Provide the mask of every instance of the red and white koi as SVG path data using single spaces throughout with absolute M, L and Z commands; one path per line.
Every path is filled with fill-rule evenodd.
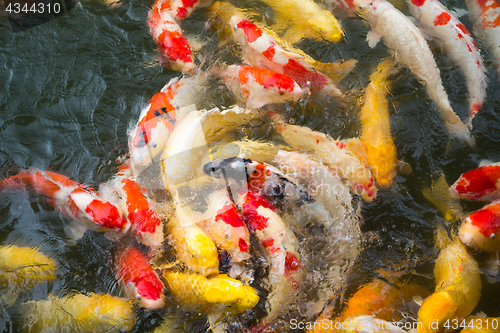
M 151 163 L 154 158 L 163 150 L 170 135 L 177 122 L 185 116 L 183 108 L 187 107 L 196 103 L 203 92 L 204 78 L 203 74 L 198 76 L 175 78 L 171 79 L 161 90 L 152 97 L 146 106 L 141 112 L 138 123 L 129 130 L 129 149 L 132 166 L 134 173 L 138 173 Z
M 293 79 L 304 89 L 310 87 L 333 96 L 342 96 L 341 91 L 331 79 L 322 73 L 315 71 L 311 65 L 305 61 L 303 56 L 295 53 L 284 50 L 270 35 L 266 33 L 256 25 L 243 17 L 235 15 L 230 20 L 230 25 L 235 39 L 243 48 L 243 57 L 245 61 L 253 65 L 269 69 L 285 75 Z
M 466 0 L 466 4 L 469 11 L 469 19 L 474 25 L 474 31 L 481 39 L 486 48 L 491 52 L 494 57 L 494 62 L 497 66 L 497 71 L 500 76 L 500 2 L 497 0 Z
M 174 0 L 164 1 L 170 6 L 169 9 L 170 12 L 175 19 L 182 20 L 186 18 L 198 7 L 208 6 L 212 1 L 210 0 Z
M 420 26 L 425 33 L 435 38 L 439 39 L 445 51 L 462 70 L 465 76 L 467 86 L 469 93 L 469 112 L 467 124 L 469 128 L 473 128 L 471 122 L 475 115 L 481 108 L 485 100 L 486 96 L 487 79 L 485 74 L 486 70 L 483 64 L 481 56 L 470 33 L 464 25 L 458 20 L 456 16 L 437 0 L 407 0 L 410 11 L 413 16 L 419 20 Z
M 353 0 L 359 14 L 369 22 L 372 30 L 367 34 L 368 45 L 373 48 L 378 42 L 382 38 L 387 46 L 393 53 L 397 61 L 407 66 L 426 87 L 427 93 L 434 102 L 443 120 L 448 133 L 473 146 L 475 140 L 471 137 L 468 129 L 454 112 L 450 105 L 448 98 L 441 81 L 440 73 L 431 51 L 423 35 L 413 22 L 386 0 Z
M 300 255 L 298 252 L 298 241 L 294 234 L 277 213 L 273 205 L 261 195 L 255 192 L 249 191 L 242 195 L 238 196 L 237 203 L 241 210 L 248 227 L 257 237 L 266 251 L 266 255 L 269 260 L 270 264 L 268 279 L 271 291 L 268 297 L 268 314 L 261 324 L 265 325 L 274 319 L 274 317 L 284 311 L 289 306 L 299 289 L 303 273 L 303 264 L 300 259 Z
M 231 255 L 231 259 L 236 262 L 241 262 L 250 258 L 250 238 L 248 230 L 242 217 L 230 197 L 226 189 L 212 192 L 209 198 L 209 205 L 207 211 L 203 214 L 206 219 L 197 223 L 202 229 L 214 242 L 218 248 L 225 250 Z
M 265 105 L 275 103 L 282 103 L 290 100 L 295 101 L 302 97 L 304 92 L 296 82 L 291 78 L 285 75 L 272 71 L 246 65 L 230 65 L 219 73 L 223 80 L 225 85 L 236 95 L 242 97 L 248 107 L 255 108 L 259 108 Z
M 157 44 L 161 54 L 160 61 L 167 67 L 176 71 L 181 71 L 186 74 L 194 72 L 195 68 L 191 48 L 186 38 L 184 37 L 182 29 L 172 16 L 170 9 L 170 0 L 157 0 L 153 5 L 149 13 L 148 23 L 151 35 Z
M 463 199 L 479 201 L 490 201 L 497 198 L 500 198 L 500 163 L 495 163 L 493 164 L 485 165 L 462 174 L 459 178 L 450 188 L 451 197 L 458 199 Z
M 164 306 L 164 286 L 156 273 L 149 264 L 147 259 L 142 253 L 130 245 L 129 247 L 119 248 L 115 258 L 117 263 L 116 276 L 125 289 L 127 296 L 139 300 L 142 306 L 151 309 L 156 309 Z
M 130 224 L 122 215 L 118 208 L 109 202 L 98 197 L 96 193 L 87 186 L 74 181 L 63 175 L 49 171 L 43 171 L 36 169 L 32 169 L 28 171 L 22 171 L 18 174 L 10 177 L 1 181 L 0 188 L 5 189 L 22 186 L 29 186 L 37 193 L 47 197 L 50 204 L 58 211 L 76 222 L 81 230 L 81 234 L 72 236 L 76 240 L 81 237 L 87 228 L 103 232 L 116 232 L 123 234 L 129 230 Z
M 500 251 L 500 202 L 498 200 L 480 209 L 471 213 L 460 226 L 458 234 L 463 243 L 469 246 L 486 251 L 491 252 Z
M 351 189 L 362 197 L 365 201 L 370 202 L 374 201 L 378 191 L 371 173 L 367 166 L 364 164 L 348 150 L 345 143 L 337 141 L 326 135 L 301 126 L 286 124 L 283 117 L 269 110 L 270 117 L 274 121 L 276 129 L 282 136 L 285 141 L 295 150 L 312 151 L 322 159 L 322 163 L 331 169 L 338 172 L 340 176 L 349 181 Z
M 163 224 L 161 220 L 150 206 L 148 201 L 143 194 L 141 189 L 134 179 L 132 178 L 129 165 L 126 162 L 121 168 L 116 176 L 112 178 L 109 182 L 100 186 L 100 191 L 101 195 L 108 195 L 110 200 L 116 202 L 126 214 L 127 219 L 130 221 L 132 229 L 138 241 L 143 244 L 154 248 L 159 247 L 163 241 L 164 237 L 163 230 Z M 119 197 L 114 196 L 109 190 L 116 191 Z

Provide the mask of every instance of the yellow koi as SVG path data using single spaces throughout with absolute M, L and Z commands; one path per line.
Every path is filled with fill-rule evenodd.
M 436 288 L 433 294 L 426 299 L 421 306 L 418 313 L 418 333 L 426 333 L 443 332 L 447 329 L 444 326 L 446 322 L 450 322 L 456 318 L 459 322 L 470 314 L 478 304 L 481 294 L 481 284 L 480 273 L 477 263 L 467 251 L 463 244 L 457 240 L 441 251 L 436 261 L 434 272 L 435 276 Z M 431 325 L 431 323 L 437 323 L 437 325 Z
M 208 278 L 199 274 L 178 272 L 171 270 L 164 270 L 162 274 L 173 296 L 182 310 L 202 312 L 208 316 L 212 324 L 217 322 L 224 318 L 238 314 L 254 307 L 259 302 L 259 297 L 256 290 L 250 286 L 242 283 L 241 281 L 230 278 L 224 274 L 215 275 Z
M 56 276 L 56 262 L 52 259 L 39 251 L 35 248 L 25 247 L 21 247 L 13 245 L 0 247 L 0 288 L 8 288 L 10 293 L 15 294 L 20 291 L 28 289 L 33 287 L 39 283 L 53 281 Z
M 132 307 L 133 303 L 125 299 L 115 297 L 105 294 L 92 294 L 88 296 L 81 294 L 72 295 L 61 298 L 53 296 L 49 296 L 49 300 L 31 301 L 21 304 L 21 310 L 23 317 L 21 332 L 31 333 L 44 332 L 116 332 L 132 330 L 136 322 L 135 316 Z
M 289 0 L 285 1 L 275 0 L 264 0 L 262 1 L 274 9 L 278 21 L 271 30 L 286 31 L 284 39 L 293 44 L 297 42 L 304 37 L 313 38 L 319 40 L 325 39 L 332 42 L 339 42 L 343 36 L 342 28 L 340 23 L 331 12 L 321 9 L 313 0 Z

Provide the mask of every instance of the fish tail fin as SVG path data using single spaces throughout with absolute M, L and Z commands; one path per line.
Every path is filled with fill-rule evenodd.
M 398 72 L 394 61 L 391 57 L 386 57 L 379 63 L 374 73 L 370 75 L 370 81 L 373 82 L 383 82 L 387 81 L 389 76 Z
M 338 82 L 342 81 L 355 67 L 358 61 L 354 59 L 348 60 L 339 60 L 335 62 L 329 63 L 325 63 L 316 61 L 313 67 L 318 71 L 324 74 L 331 79 Z

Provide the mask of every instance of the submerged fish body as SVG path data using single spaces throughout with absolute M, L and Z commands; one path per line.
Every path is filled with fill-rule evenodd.
M 332 170 L 338 172 L 340 176 L 349 181 L 351 189 L 357 194 L 361 195 L 364 200 L 370 202 L 374 201 L 378 191 L 375 185 L 374 180 L 369 169 L 355 156 L 348 150 L 345 143 L 336 141 L 326 135 L 301 126 L 286 124 L 283 117 L 271 111 L 270 115 L 273 120 L 278 133 L 282 135 L 283 139 L 295 150 L 308 151 L 315 153 L 320 157 L 323 164 L 327 166 Z
M 273 71 L 245 65 L 231 65 L 220 72 L 226 86 L 236 95 L 243 99 L 248 107 L 255 108 L 259 108 L 267 104 L 280 103 L 287 101 L 296 101 L 303 95 L 303 91 L 297 83 L 291 78 L 285 75 Z
M 285 50 L 268 34 L 253 23 L 243 17 L 235 15 L 231 18 L 229 23 L 233 32 L 234 37 L 243 48 L 243 58 L 249 63 L 256 66 L 261 66 L 288 76 L 295 80 L 302 88 L 312 87 L 313 88 L 333 96 L 341 96 L 342 94 L 336 84 L 327 76 L 317 71 L 306 61 L 304 56 Z
M 225 250 L 231 255 L 231 259 L 236 262 L 241 262 L 250 258 L 250 238 L 248 230 L 243 219 L 231 199 L 226 189 L 213 192 L 208 199 L 209 203 L 207 210 L 204 214 L 204 219 L 197 223 L 202 229 L 214 242 L 218 248 Z
M 191 48 L 187 40 L 184 36 L 181 28 L 172 15 L 169 9 L 169 4 L 170 0 L 157 0 L 153 5 L 149 13 L 148 22 L 149 28 L 151 35 L 157 44 L 161 54 L 160 58 L 163 64 L 174 71 L 181 71 L 186 74 L 192 73 L 195 69 Z
M 233 279 L 224 274 L 218 274 L 208 277 L 199 274 L 178 272 L 170 270 L 164 270 L 162 274 L 167 284 L 172 295 L 178 303 L 179 307 L 185 311 L 195 311 L 202 312 L 207 315 L 212 324 L 230 316 L 236 315 L 254 307 L 259 302 L 259 297 L 256 290 L 250 286 L 245 284 L 238 280 Z
M 115 198 L 110 198 L 110 201 L 114 200 L 121 207 L 122 211 L 126 212 L 126 217 L 131 224 L 131 229 L 140 243 L 155 248 L 159 247 L 163 241 L 164 237 L 163 232 L 163 223 L 151 207 L 148 201 L 143 194 L 141 189 L 134 179 L 131 175 L 130 167 L 126 163 L 121 169 L 116 176 L 109 181 L 105 185 L 101 186 L 100 193 L 103 195 L 110 190 L 117 193 L 119 195 L 111 194 L 109 195 Z
M 126 247 L 120 247 L 116 256 L 116 264 L 117 262 L 116 275 L 117 279 L 125 289 L 129 298 L 138 300 L 143 307 L 150 309 L 160 308 L 164 306 L 164 286 L 156 273 L 149 264 L 147 258 L 138 250 L 131 246 Z
M 500 76 L 500 2 L 497 0 L 465 0 L 469 13 L 469 19 L 474 25 L 474 33 L 481 38 L 483 43 L 492 54 L 494 58 L 494 63 L 496 64 L 498 73 Z
M 500 198 L 500 163 L 493 163 L 495 164 L 486 165 L 469 171 L 462 174 L 459 178 L 450 188 L 451 196 L 457 199 L 462 199 L 482 201 L 490 201 L 494 199 Z
M 479 249 L 491 252 L 500 251 L 500 200 L 497 201 L 485 206 L 481 209 L 473 212 L 465 219 L 459 229 L 458 236 L 466 245 Z
M 0 289 L 6 288 L 14 295 L 19 292 L 29 289 L 40 283 L 53 281 L 56 277 L 56 271 L 57 265 L 55 261 L 35 248 L 25 247 L 21 247 L 14 245 L 0 246 Z
M 132 308 L 132 303 L 128 300 L 104 294 L 92 294 L 86 295 L 80 294 L 76 294 L 71 296 L 61 297 L 49 296 L 49 300 L 31 301 L 21 304 L 21 311 L 23 318 L 21 325 L 20 332 L 29 333 L 51 332 L 51 333 L 74 332 L 119 332 L 132 330 L 136 322 L 135 315 Z
M 393 62 L 386 60 L 379 64 L 376 71 L 370 75 L 370 82 L 365 91 L 364 98 L 364 102 L 360 112 L 361 128 L 362 132 L 360 140 L 366 154 L 367 162 L 374 177 L 378 185 L 382 188 L 387 188 L 391 186 L 396 173 L 397 153 L 393 138 L 391 134 L 388 104 L 386 97 L 388 93 L 388 77 L 393 69 Z
M 43 171 L 36 169 L 32 169 L 28 171 L 22 171 L 17 175 L 4 179 L 0 184 L 0 188 L 5 189 L 22 186 L 29 186 L 37 193 L 46 196 L 53 207 L 58 211 L 75 221 L 83 228 L 90 228 L 98 231 L 107 232 L 118 232 L 121 234 L 126 233 L 130 227 L 130 223 L 122 217 L 122 213 L 111 203 L 100 198 L 90 189 L 86 186 L 70 179 L 63 175 L 48 171 Z
M 397 61 L 409 67 L 410 69 L 425 86 L 428 94 L 435 104 L 443 120 L 448 133 L 473 146 L 474 141 L 470 134 L 468 129 L 454 112 L 451 107 L 448 98 L 441 81 L 440 73 L 431 51 L 420 30 L 402 13 L 386 0 L 355 0 L 354 3 L 359 14 L 369 22 L 372 30 L 368 33 L 367 38 L 369 46 L 374 47 L 378 42 L 382 38 L 389 49 L 393 51 Z
M 472 313 L 478 303 L 481 296 L 481 281 L 480 272 L 477 263 L 467 251 L 463 244 L 457 240 L 441 251 L 436 261 L 434 271 L 436 286 L 435 292 L 423 301 L 418 313 L 418 333 L 434 333 L 446 331 L 444 326 L 448 322 L 455 320 L 459 322 Z M 433 325 L 429 323 L 438 323 Z
M 204 78 L 203 74 L 191 77 L 173 78 L 157 93 L 152 97 L 146 106 L 141 112 L 138 123 L 129 130 L 128 137 L 128 142 L 132 166 L 134 173 L 138 173 L 150 164 L 155 157 L 161 153 L 164 148 L 169 137 L 178 121 L 182 120 L 185 115 L 183 109 L 200 101 L 200 96 L 203 94 Z
M 263 0 L 263 2 L 272 7 L 278 19 L 277 30 L 288 30 L 284 37 L 291 43 L 297 43 L 303 36 L 320 40 L 325 39 L 332 42 L 338 42 L 342 39 L 343 33 L 340 22 L 335 18 L 331 12 L 321 9 L 318 4 L 311 0 L 288 0 L 284 1 L 276 0 Z
M 268 281 L 271 291 L 268 297 L 268 314 L 261 324 L 265 324 L 273 320 L 275 316 L 286 310 L 292 302 L 298 291 L 304 272 L 303 265 L 298 249 L 298 241 L 296 237 L 277 213 L 273 205 L 261 195 L 255 192 L 249 191 L 238 196 L 237 203 L 241 210 L 246 223 L 248 227 L 256 236 L 265 250 L 268 259 L 270 264 L 268 275 Z
M 472 127 L 471 122 L 477 112 L 481 109 L 486 97 L 486 88 L 487 84 L 486 71 L 480 54 L 471 35 L 465 26 L 458 20 L 456 16 L 437 0 L 428 0 L 424 1 L 414 0 L 407 0 L 410 11 L 413 16 L 419 20 L 421 27 L 425 33 L 438 39 L 446 52 L 452 59 L 462 70 L 465 76 L 467 86 L 469 93 L 469 104 L 468 127 Z
M 169 7 L 169 11 L 175 19 L 182 20 L 188 17 L 196 8 L 200 6 L 204 6 L 207 1 L 201 0 L 169 0 L 168 3 Z

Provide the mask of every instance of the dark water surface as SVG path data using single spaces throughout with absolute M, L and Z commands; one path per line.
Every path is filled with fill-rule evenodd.
M 126 130 L 131 122 L 136 122 L 142 107 L 171 78 L 179 74 L 158 66 L 156 46 L 149 34 L 147 26 L 147 13 L 152 1 L 124 0 L 118 8 L 110 8 L 104 3 L 88 0 L 78 5 L 67 14 L 47 23 L 15 34 L 11 32 L 7 18 L 0 16 L 0 178 L 30 167 L 59 172 L 75 180 L 96 186 L 113 176 L 118 164 L 115 160 L 127 152 Z M 491 68 L 490 54 L 483 50 L 489 81 L 487 100 L 473 124 L 478 147 L 474 150 L 450 141 L 439 116 L 426 96 L 425 90 L 406 69 L 397 74 L 391 89 L 391 125 L 400 160 L 408 162 L 413 168 L 413 174 L 396 176 L 392 189 L 380 192 L 376 201 L 363 207 L 364 224 L 361 230 L 370 236 L 350 278 L 352 282 L 346 293 L 353 293 L 360 285 L 380 276 L 380 270 L 403 271 L 403 279 L 410 280 L 415 276 L 430 288 L 434 288 L 432 270 L 437 252 L 434 248 L 433 231 L 443 220 L 439 213 L 421 194 L 422 189 L 429 186 L 439 169 L 443 170 L 450 184 L 462 173 L 476 167 L 482 159 L 500 161 L 500 86 L 496 71 Z M 109 263 L 114 244 L 95 232 L 89 232 L 73 247 L 66 246 L 61 218 L 42 197 L 20 193 L 0 193 L 0 245 L 38 246 L 60 264 L 59 276 L 54 285 L 27 293 L 22 300 L 43 299 L 49 293 L 61 295 L 69 291 L 120 293 Z M 372 51 L 365 42 L 366 24 L 358 18 L 342 18 L 348 39 L 336 44 L 304 40 L 298 44 L 305 52 L 322 61 L 334 61 L 339 58 L 359 60 L 358 67 L 342 82 L 344 90 L 359 91 L 368 83 L 368 75 L 387 51 L 381 43 Z M 288 107 L 287 116 L 297 123 L 329 134 L 335 138 L 354 137 L 360 131 L 356 108 L 343 109 L 334 103 L 323 101 L 303 107 L 299 104 Z M 463 120 L 467 112 L 467 92 L 462 74 L 440 51 L 437 45 L 434 50 L 452 106 Z M 205 26 L 206 13 L 202 8 L 184 22 L 182 27 L 193 35 L 200 34 L 209 41 L 201 53 L 201 60 L 214 61 L 216 42 Z M 499 286 L 483 280 L 483 297 L 477 309 L 491 316 L 500 316 Z M 149 331 L 160 322 L 160 311 L 148 313 L 139 311 L 136 332 Z M 17 319 L 0 307 L 0 331 L 15 332 Z M 203 320 L 198 320 L 192 327 L 199 331 L 208 329 Z M 463 2 L 447 1 L 449 7 L 466 8 Z M 466 17 L 461 17 L 465 25 L 472 28 Z

